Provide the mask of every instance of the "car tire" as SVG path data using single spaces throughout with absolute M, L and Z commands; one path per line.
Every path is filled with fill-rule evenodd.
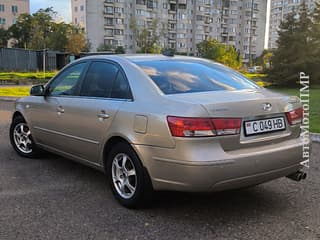
M 136 153 L 129 144 L 121 142 L 114 145 L 108 155 L 107 164 L 107 174 L 112 191 L 115 197 L 120 204 L 128 208 L 142 208 L 148 206 L 151 201 L 152 192 L 153 192 L 151 181 L 148 174 L 146 170 L 141 163 Z
M 11 144 L 16 152 L 21 156 L 29 158 L 33 158 L 39 155 L 39 150 L 34 142 L 28 125 L 22 116 L 18 116 L 13 119 L 13 120 L 10 127 L 10 140 Z

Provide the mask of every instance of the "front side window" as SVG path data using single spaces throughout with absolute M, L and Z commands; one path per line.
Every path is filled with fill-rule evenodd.
M 229 91 L 245 89 L 254 89 L 259 88 L 256 84 L 247 79 L 239 73 L 231 69 L 219 64 L 201 61 L 192 61 L 172 60 L 170 61 L 157 60 L 153 61 L 136 61 L 135 63 L 148 75 L 164 94 L 172 94 L 185 93 L 200 92 L 226 90 Z
M 50 85 L 50 95 L 53 96 L 66 95 L 73 96 L 77 94 L 77 88 L 79 85 L 80 78 L 82 73 L 85 69 L 86 63 L 80 63 L 75 65 L 71 66 L 62 72 Z

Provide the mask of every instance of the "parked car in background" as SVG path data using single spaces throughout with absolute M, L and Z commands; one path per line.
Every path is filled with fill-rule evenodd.
M 248 70 L 249 73 L 261 73 L 263 71 L 263 67 L 261 66 L 252 66 L 254 67 L 249 67 Z
M 220 64 L 205 59 L 177 56 L 149 55 L 111 55 L 86 57 L 75 61 L 66 67 L 47 84 L 32 87 L 31 96 L 20 99 L 16 102 L 10 132 L 12 147 L 23 157 L 35 157 L 43 149 L 61 155 L 105 172 L 116 199 L 126 207 L 139 207 L 150 197 L 153 190 L 199 191 L 217 191 L 254 185 L 285 176 L 299 181 L 307 176 L 301 171 L 302 145 L 300 138 L 300 128 L 303 112 L 299 98 L 276 94 L 258 86 L 237 72 Z

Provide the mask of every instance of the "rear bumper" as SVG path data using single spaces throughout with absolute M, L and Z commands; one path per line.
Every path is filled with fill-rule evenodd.
M 155 190 L 164 190 L 187 191 L 196 192 L 201 191 L 217 191 L 243 187 L 257 184 L 288 175 L 297 171 L 301 168 L 300 162 L 302 161 L 302 144 L 299 138 L 276 144 L 242 150 L 224 152 L 217 143 L 205 144 L 201 144 L 194 147 L 192 143 L 177 144 L 176 149 L 170 149 L 160 148 L 142 145 L 134 145 L 134 147 L 147 170 L 150 176 Z

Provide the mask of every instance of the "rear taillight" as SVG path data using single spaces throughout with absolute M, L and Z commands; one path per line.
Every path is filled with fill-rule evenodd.
M 218 118 L 214 119 L 211 119 L 216 130 L 216 134 L 220 136 L 221 135 L 231 135 L 238 134 L 240 133 L 241 123 L 241 119 L 235 118 Z
M 167 119 L 168 123 L 172 136 L 179 137 L 203 137 L 218 136 L 239 134 L 241 126 L 241 119 L 229 118 L 200 118 L 180 117 L 168 116 Z
M 302 122 L 303 116 L 303 109 L 302 107 L 297 109 L 296 109 L 289 112 L 286 112 L 286 116 L 289 123 L 291 125 L 297 124 Z

